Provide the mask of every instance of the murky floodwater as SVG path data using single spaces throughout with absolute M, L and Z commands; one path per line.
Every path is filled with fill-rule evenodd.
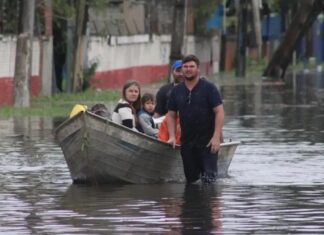
M 296 90 L 280 85 L 257 85 L 223 86 L 221 89 L 224 99 L 226 114 L 226 123 L 224 129 L 225 139 L 241 140 L 242 144 L 238 148 L 229 170 L 230 178 L 221 179 L 213 186 L 194 185 L 187 187 L 182 184 L 148 185 L 92 186 L 72 185 L 68 170 L 60 149 L 53 139 L 52 130 L 59 120 L 36 118 L 18 119 L 0 119 L 0 234 L 131 234 L 135 233 L 178 234 L 184 233 L 245 234 L 259 233 L 268 234 L 285 234 L 289 233 L 310 234 L 324 234 L 324 226 L 324 80 L 318 77 L 306 78 L 302 76 L 292 83 Z

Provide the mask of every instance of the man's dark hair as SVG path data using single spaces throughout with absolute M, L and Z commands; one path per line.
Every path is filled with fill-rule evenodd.
M 183 64 L 191 61 L 194 61 L 198 67 L 200 64 L 200 62 L 198 58 L 194 55 L 186 55 L 188 56 L 184 57 L 182 61 L 183 61 Z

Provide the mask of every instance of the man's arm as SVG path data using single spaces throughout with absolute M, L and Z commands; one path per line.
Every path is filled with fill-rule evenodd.
M 169 135 L 169 140 L 166 142 L 170 143 L 175 149 L 176 141 L 176 125 L 177 113 L 174 111 L 169 110 L 167 116 L 167 120 Z
M 222 131 L 224 120 L 224 112 L 223 105 L 219 105 L 215 107 L 214 106 L 213 110 L 215 114 L 215 118 L 214 123 L 215 126 L 213 136 L 207 146 L 209 146 L 211 147 L 211 151 L 212 153 L 216 153 L 219 150 L 220 146 L 221 138 L 223 138 L 222 135 Z

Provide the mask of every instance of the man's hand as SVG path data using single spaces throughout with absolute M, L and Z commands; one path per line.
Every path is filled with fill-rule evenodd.
M 171 144 L 174 149 L 176 145 L 176 123 L 177 113 L 174 111 L 169 110 L 167 115 L 167 123 L 169 135 L 169 141 L 168 139 L 167 143 Z
M 211 153 L 215 153 L 213 154 L 217 153 L 220 148 L 220 139 L 219 137 L 215 137 L 213 136 L 209 142 L 207 146 L 208 147 L 210 147 L 211 151 Z
M 171 144 L 174 149 L 176 145 L 176 138 L 174 137 L 170 137 L 168 141 L 166 142 L 170 144 Z

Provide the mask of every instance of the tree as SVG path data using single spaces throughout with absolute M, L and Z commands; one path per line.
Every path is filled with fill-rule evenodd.
M 99 11 L 104 10 L 107 6 L 107 0 L 95 0 L 91 1 L 85 0 L 72 1 L 62 0 L 55 0 L 53 3 L 53 9 L 56 14 L 53 19 L 54 21 L 54 45 L 56 49 L 55 54 L 56 76 L 60 76 L 56 78 L 58 84 L 58 88 L 63 92 L 62 77 L 62 72 L 64 61 L 67 68 L 67 92 L 79 92 L 85 89 L 87 85 L 85 79 L 84 57 L 86 48 L 86 38 L 85 34 L 88 21 L 88 9 L 90 5 L 96 10 Z
M 174 3 L 173 23 L 174 27 L 172 28 L 171 43 L 170 59 L 169 74 L 169 81 L 170 83 L 171 75 L 170 77 L 171 70 L 170 68 L 174 61 L 182 58 L 182 54 L 181 51 L 183 43 L 184 33 L 185 21 L 184 16 L 185 4 L 185 0 L 175 0 Z
M 238 25 L 237 40 L 236 61 L 236 76 L 239 77 L 243 77 L 245 76 L 246 64 L 246 50 L 247 40 L 246 36 L 247 32 L 247 10 L 248 4 L 247 0 L 240 0 L 240 5 L 238 11 Z
M 281 43 L 275 52 L 263 74 L 263 76 L 274 77 L 278 77 L 283 78 L 285 74 L 287 67 L 291 60 L 293 51 L 295 48 L 299 40 L 304 36 L 318 16 L 324 9 L 324 4 L 322 0 L 300 0 L 300 5 L 285 34 Z
M 35 2 L 35 0 L 30 0 L 26 1 L 22 0 L 20 2 L 22 14 L 20 14 L 18 36 L 17 40 L 16 55 L 15 69 L 14 78 L 14 103 L 15 107 L 30 107 L 30 96 L 29 85 L 31 77 L 32 69 L 33 30 L 34 28 Z
M 88 8 L 86 5 L 86 0 L 79 0 L 77 5 L 76 8 L 76 25 L 74 37 L 75 44 L 73 45 L 75 46 L 74 50 L 73 69 L 73 74 L 72 78 L 73 78 L 72 82 L 73 86 L 73 92 L 78 92 L 82 91 L 84 80 L 83 74 L 84 70 L 84 61 L 85 39 L 85 34 L 87 21 L 87 17 L 86 16 Z
M 43 14 L 44 22 L 44 37 L 42 37 L 41 42 L 41 49 L 40 47 L 42 64 L 40 73 L 42 86 L 42 95 L 46 96 L 50 96 L 52 93 L 52 77 L 53 67 L 52 69 L 53 61 L 53 36 L 52 23 L 53 19 L 52 14 L 53 16 L 52 5 L 52 0 L 42 0 L 41 9 L 41 14 Z

